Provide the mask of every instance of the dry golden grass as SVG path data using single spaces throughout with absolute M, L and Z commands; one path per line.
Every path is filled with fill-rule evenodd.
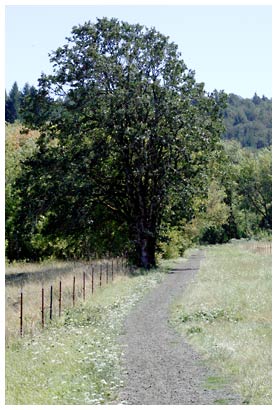
M 42 327 L 42 287 L 44 290 L 44 315 L 45 325 L 49 324 L 50 310 L 50 287 L 53 286 L 53 296 L 52 317 L 55 318 L 59 315 L 59 290 L 61 281 L 61 312 L 73 306 L 73 279 L 75 276 L 75 303 L 92 294 L 92 267 L 93 269 L 93 293 L 97 292 L 100 288 L 100 270 L 102 270 L 101 279 L 101 287 L 105 286 L 107 282 L 107 263 L 108 265 L 108 281 L 112 282 L 112 262 L 107 260 L 97 260 L 92 263 L 51 261 L 44 263 L 19 263 L 8 266 L 6 270 L 7 275 L 5 296 L 6 342 L 7 343 L 20 335 L 21 297 L 21 291 L 23 295 L 23 335 L 34 335 L 40 331 Z M 113 260 L 113 279 L 118 281 L 118 278 L 126 273 L 126 262 L 118 258 Z M 85 272 L 85 293 L 83 278 Z

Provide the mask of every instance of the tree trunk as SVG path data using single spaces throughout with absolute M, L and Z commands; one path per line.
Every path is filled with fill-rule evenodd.
M 156 260 L 155 256 L 156 248 L 156 236 L 154 232 L 149 232 L 149 230 L 145 231 L 146 230 L 141 230 L 136 232 L 136 236 L 134 240 L 135 246 L 133 257 L 133 262 L 137 267 L 141 267 L 145 269 L 150 269 L 156 266 Z
M 147 269 L 150 269 L 156 266 L 155 253 L 155 242 L 154 238 L 150 237 L 146 238 L 144 238 L 137 244 L 136 249 L 136 260 L 137 260 L 136 264 L 139 268 L 140 267 Z
M 130 256 L 135 266 L 146 269 L 150 269 L 156 266 L 156 258 L 155 258 L 157 239 L 157 232 L 159 224 L 159 219 L 161 203 L 161 195 L 159 195 L 159 201 L 157 201 L 156 186 L 153 186 L 153 180 L 150 184 L 148 174 L 145 170 L 145 179 L 142 175 L 139 180 L 134 186 L 134 181 L 137 182 L 134 175 L 127 186 L 128 190 L 128 196 L 134 199 L 129 204 L 127 217 L 129 217 L 129 232 L 133 247 L 133 254 Z

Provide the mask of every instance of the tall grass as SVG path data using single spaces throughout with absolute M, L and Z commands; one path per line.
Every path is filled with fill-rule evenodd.
M 244 242 L 211 247 L 206 252 L 206 257 L 196 278 L 189 286 L 182 298 L 173 305 L 173 321 L 181 333 L 198 349 L 209 364 L 218 370 L 225 379 L 232 383 L 234 388 L 241 396 L 245 404 L 259 404 L 263 405 L 271 403 L 271 339 L 272 335 L 271 318 L 271 257 L 267 251 L 261 253 L 261 244 L 250 245 Z
M 102 265 L 102 287 L 106 282 L 106 264 L 109 263 L 109 279 L 111 282 L 111 261 L 103 259 L 101 260 L 94 260 L 92 264 L 83 262 L 48 261 L 41 263 L 15 263 L 11 264 L 6 267 L 5 311 L 6 319 L 6 343 L 10 343 L 13 338 L 17 338 L 19 334 L 20 298 L 21 290 L 23 293 L 23 334 L 32 336 L 38 333 L 41 329 L 41 291 L 43 286 L 45 294 L 45 320 L 49 320 L 50 286 L 53 285 L 53 316 L 58 316 L 59 282 L 62 281 L 62 311 L 72 306 L 73 278 L 75 275 L 76 285 L 76 300 L 82 298 L 83 277 L 83 273 L 86 272 L 86 296 L 91 295 L 91 268 L 93 265 L 94 273 L 94 293 L 99 287 L 99 277 L 100 265 Z M 126 270 L 123 266 L 123 259 L 119 258 L 114 259 L 114 277 L 125 274 Z
M 122 322 L 130 310 L 143 296 L 147 291 L 155 286 L 165 277 L 164 270 L 155 270 L 147 274 L 135 276 L 118 276 L 115 281 L 99 289 L 84 302 L 80 301 L 77 306 L 66 310 L 61 318 L 57 318 L 44 330 L 32 336 L 12 339 L 6 349 L 6 404 L 64 404 L 97 404 L 112 403 L 116 399 L 118 390 L 121 384 L 121 364 L 122 353 L 117 339 L 122 330 Z

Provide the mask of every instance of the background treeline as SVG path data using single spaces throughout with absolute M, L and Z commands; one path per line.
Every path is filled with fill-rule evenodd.
M 183 223 L 169 229 L 169 235 L 170 241 L 166 240 L 162 245 L 163 252 L 166 257 L 175 257 L 182 254 L 186 249 L 194 244 L 208 244 L 225 243 L 232 239 L 251 238 L 262 239 L 271 237 L 272 221 L 272 189 L 271 185 L 272 161 L 272 155 L 271 146 L 257 150 L 251 150 L 242 147 L 238 140 L 223 141 L 223 149 L 220 163 L 214 165 L 214 174 L 209 183 L 206 198 L 195 196 L 193 202 L 193 217 L 189 220 L 184 220 Z
M 226 130 L 223 136 L 226 140 L 234 139 L 239 141 L 243 147 L 263 148 L 271 145 L 272 139 L 272 100 L 267 98 L 264 96 L 260 97 L 255 93 L 252 99 L 246 98 L 242 98 L 234 94 L 229 94 L 228 99 L 228 104 L 224 112 L 224 121 Z
M 222 137 L 227 140 L 238 140 L 243 147 L 260 148 L 271 146 L 272 142 L 272 100 L 264 96 L 260 97 L 256 94 L 251 98 L 243 98 L 232 93 L 228 95 L 227 106 L 224 111 L 224 124 L 226 129 Z M 16 81 L 12 87 L 9 93 L 5 95 L 5 118 L 6 122 L 13 123 L 17 120 L 19 121 L 23 120 L 24 102 L 27 96 L 29 101 L 37 95 L 37 91 L 35 87 L 26 83 L 21 91 L 19 89 Z
M 15 81 L 12 87 L 8 94 L 5 90 L 5 121 L 9 123 L 13 123 L 16 121 L 22 121 L 22 112 L 25 98 L 29 97 L 31 98 L 36 96 L 37 92 L 36 87 L 30 86 L 27 82 L 24 86 L 22 90 L 19 90 L 17 83 Z
M 271 236 L 272 205 L 271 192 L 271 100 L 256 95 L 251 99 L 243 99 L 232 94 L 228 97 L 228 104 L 224 114 L 226 131 L 223 136 L 221 159 L 213 164 L 213 174 L 209 181 L 206 195 L 194 195 L 191 205 L 190 217 L 185 218 L 175 226 L 174 219 L 163 223 L 159 240 L 159 253 L 165 257 L 173 257 L 183 253 L 185 249 L 195 243 L 222 243 L 234 238 Z M 26 84 L 21 92 L 15 83 L 10 92 L 6 97 L 6 251 L 8 260 L 23 259 L 39 259 L 47 257 L 68 258 L 77 258 L 90 257 L 93 253 L 103 254 L 109 251 L 118 254 L 128 250 L 128 240 L 127 227 L 118 224 L 101 205 L 95 207 L 88 220 L 86 216 L 78 214 L 84 212 L 83 208 L 68 203 L 60 204 L 61 211 L 64 215 L 64 228 L 51 226 L 51 214 L 38 218 L 29 216 L 29 225 L 23 224 L 24 206 L 22 202 L 22 193 L 28 186 L 19 188 L 17 181 L 22 173 L 22 164 L 38 150 L 37 140 L 39 135 L 37 131 L 25 131 L 22 122 L 22 107 L 36 95 L 36 89 Z M 67 217 L 67 213 L 76 213 L 74 225 Z

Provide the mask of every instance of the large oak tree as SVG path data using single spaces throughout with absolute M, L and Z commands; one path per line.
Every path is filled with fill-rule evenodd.
M 193 71 L 187 69 L 175 44 L 155 29 L 104 18 L 79 26 L 73 27 L 71 36 L 64 45 L 51 54 L 54 71 L 50 76 L 42 75 L 36 101 L 33 106 L 40 115 L 33 116 L 27 109 L 24 116 L 32 126 L 40 129 L 39 151 L 25 166 L 25 182 L 28 186 L 23 195 L 25 203 L 34 224 L 44 215 L 48 223 L 66 231 L 69 220 L 81 229 L 77 222 L 82 220 L 84 224 L 89 224 L 96 207 L 112 217 L 117 222 L 117 226 L 125 226 L 131 249 L 132 258 L 136 265 L 149 268 L 155 265 L 155 255 L 161 224 L 165 218 L 182 218 L 189 213 L 189 201 L 195 190 L 203 190 L 211 156 L 217 150 L 222 126 L 220 115 L 224 99 L 222 93 L 206 94 L 203 83 L 196 83 Z

